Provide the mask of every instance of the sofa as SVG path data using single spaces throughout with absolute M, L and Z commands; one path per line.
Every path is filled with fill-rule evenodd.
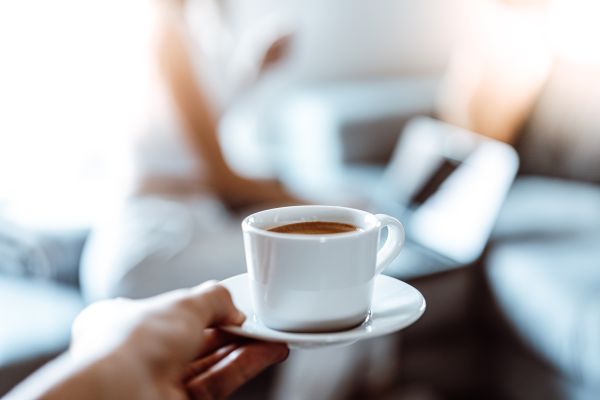
M 16 224 L 14 218 L 10 218 L 5 214 L 0 220 L 0 396 L 34 370 L 53 358 L 68 346 L 71 322 L 84 306 L 84 302 L 78 289 L 77 271 L 81 252 L 87 232 L 79 229 L 55 230 L 50 231 Z
M 551 74 L 530 117 L 518 146 L 522 162 L 522 175 L 515 183 L 501 213 L 481 269 L 482 290 L 486 305 L 480 316 L 481 325 L 489 338 L 488 348 L 491 360 L 496 360 L 490 380 L 507 398 L 592 399 L 600 397 L 600 243 L 600 155 L 599 136 L 600 121 L 593 105 L 597 104 L 600 67 L 585 65 L 558 58 Z
M 522 131 L 516 147 L 521 159 L 520 172 L 506 199 L 485 252 L 476 265 L 458 269 L 443 277 L 428 276 L 412 282 L 425 293 L 429 307 L 422 322 L 407 330 L 404 337 L 405 363 L 405 371 L 414 368 L 415 373 L 404 382 L 425 380 L 450 397 L 514 399 L 595 399 L 600 397 L 600 349 L 598 340 L 600 327 L 600 308 L 598 300 L 600 289 L 600 177 L 599 119 L 591 104 L 597 104 L 597 79 L 600 69 L 558 59 Z M 462 282 L 463 287 L 452 295 L 443 296 L 451 287 L 444 279 Z M 435 307 L 448 323 L 442 325 L 435 311 Z M 429 362 L 421 360 L 429 348 Z M 425 324 L 428 317 L 434 317 L 429 328 Z M 437 373 L 430 370 L 432 365 L 439 366 Z M 450 332 L 459 332 L 452 341 Z M 441 343 L 447 343 L 446 349 L 440 348 Z

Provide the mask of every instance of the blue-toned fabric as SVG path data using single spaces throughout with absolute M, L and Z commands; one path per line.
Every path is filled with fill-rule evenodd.
M 600 188 L 590 185 L 539 178 L 522 178 L 515 185 L 507 201 L 498 223 L 490 253 L 486 260 L 486 273 L 494 296 L 504 315 L 524 341 L 539 354 L 567 376 L 588 386 L 600 387 Z
M 55 353 L 66 348 L 70 338 L 70 327 L 73 320 L 84 305 L 78 290 L 71 287 L 27 278 L 9 277 L 5 275 L 0 275 L 0 368 L 15 362 Z
M 47 280 L 78 286 L 79 263 L 82 249 L 87 235 L 87 229 L 70 229 L 58 230 L 38 229 L 27 227 L 10 220 L 0 217 L 0 274 Z

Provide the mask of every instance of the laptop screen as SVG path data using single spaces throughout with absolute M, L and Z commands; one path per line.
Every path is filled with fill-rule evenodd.
M 407 239 L 458 263 L 470 263 L 478 259 L 484 249 L 502 204 L 516 174 L 518 165 L 518 157 L 511 146 L 429 118 L 417 118 L 408 123 L 395 149 L 394 154 L 386 169 L 374 199 L 377 208 L 401 219 L 406 227 Z

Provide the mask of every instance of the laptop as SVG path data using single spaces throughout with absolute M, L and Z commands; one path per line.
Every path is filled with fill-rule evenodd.
M 404 223 L 407 235 L 406 249 L 398 260 L 388 268 L 388 273 L 405 277 L 417 276 L 473 263 L 482 255 L 503 202 L 517 173 L 519 161 L 516 151 L 509 145 L 431 118 L 419 117 L 408 122 L 396 146 L 391 159 L 373 196 L 373 209 L 395 216 Z

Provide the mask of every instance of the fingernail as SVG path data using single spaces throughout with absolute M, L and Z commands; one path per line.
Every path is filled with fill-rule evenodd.
M 236 321 L 240 326 L 244 322 L 246 318 L 245 314 L 238 310 L 238 315 L 236 319 Z
M 288 358 L 290 351 L 288 346 L 284 344 L 281 344 L 280 356 L 278 358 L 277 362 L 280 363 L 284 361 Z

